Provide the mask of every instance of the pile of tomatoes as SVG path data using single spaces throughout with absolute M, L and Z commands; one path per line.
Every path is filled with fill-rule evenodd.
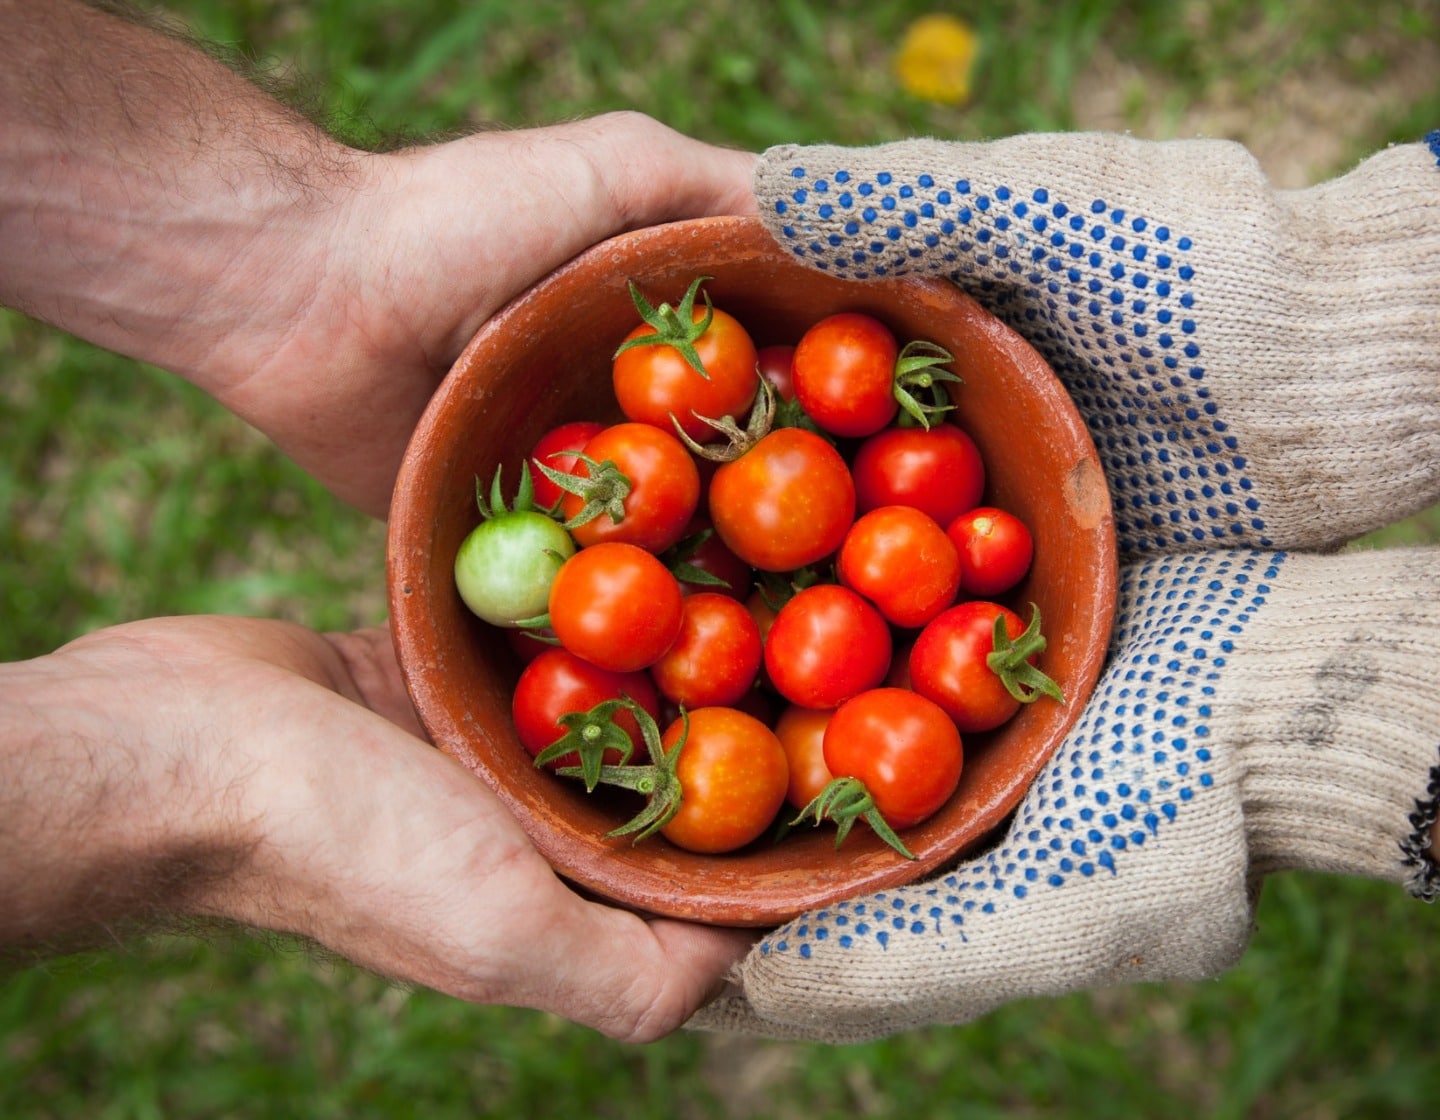
M 834 820 L 838 841 L 862 818 L 900 852 L 910 854 L 896 833 L 938 812 L 957 787 L 963 763 L 962 735 L 997 728 L 1025 703 L 1061 692 L 1035 665 L 1045 644 L 1033 606 L 1028 622 L 999 601 L 1029 569 L 1034 544 L 1026 526 L 1010 512 L 981 505 L 986 469 L 973 439 L 949 419 L 953 356 L 923 339 L 902 344 L 885 324 L 865 313 L 841 312 L 815 322 L 792 345 L 756 347 L 744 325 L 704 296 L 701 276 L 677 304 L 652 305 L 631 285 L 639 322 L 614 355 L 613 384 L 623 422 L 573 421 L 546 433 L 532 450 L 508 505 L 499 473 L 476 493 L 482 519 L 456 554 L 456 585 L 471 611 L 508 631 L 525 664 L 512 699 L 516 732 L 538 764 L 586 783 L 634 789 L 644 807 L 615 834 L 662 835 L 687 850 L 715 853 L 739 849 L 769 830 L 788 801 L 787 822 Z

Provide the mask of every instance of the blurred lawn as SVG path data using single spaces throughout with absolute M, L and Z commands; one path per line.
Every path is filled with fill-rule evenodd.
M 1430 1006 L 1440 978 L 1440 915 L 1377 885 L 1290 874 L 1269 883 L 1254 944 L 1241 965 L 1216 983 L 1141 988 L 1010 1007 L 966 1028 L 929 1030 L 874 1045 L 831 1049 L 683 1035 L 647 1048 L 622 1047 L 550 1017 L 403 992 L 287 943 L 230 933 L 210 943 L 172 937 L 54 962 L 0 982 L 0 1117 L 829 1117 L 833 1116 L 1392 1117 L 1432 1115 L 1440 1094 Z M 1239 137 L 1304 179 L 1322 178 L 1387 141 L 1413 139 L 1440 122 L 1440 3 L 1106 0 L 939 3 L 772 0 L 617 0 L 609 4 L 527 0 L 177 0 L 168 8 L 201 33 L 255 58 L 351 140 L 377 144 L 479 126 L 541 123 L 618 107 L 638 108 L 705 139 L 754 148 L 785 141 L 876 142 L 920 133 L 974 139 L 1033 129 L 1117 126 L 1150 136 L 1202 131 Z M 106 622 L 159 613 L 217 610 L 278 615 L 326 628 L 383 618 L 383 530 L 335 503 L 245 427 L 170 377 L 92 349 L 12 315 L 0 314 L 0 511 L 0 656 L 29 657 Z M 962 12 L 981 33 L 973 101 L 960 107 L 921 103 L 897 88 L 888 59 L 906 24 L 933 8 Z M 1372 542 L 1440 541 L 1440 517 L 1432 510 Z

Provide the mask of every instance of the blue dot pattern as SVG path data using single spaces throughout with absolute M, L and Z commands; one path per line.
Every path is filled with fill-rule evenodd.
M 1062 198 L 1042 186 L 1026 191 L 922 174 L 907 178 L 883 171 L 865 177 L 842 169 L 817 176 L 793 166 L 791 193 L 775 202 L 775 230 L 798 258 L 833 275 L 862 279 L 935 272 L 956 280 L 1024 334 L 1059 374 L 1086 419 L 1109 478 L 1121 551 L 1134 554 L 1206 546 L 1271 546 L 1260 502 L 1237 439 L 1221 417 L 1207 381 L 1202 335 L 1203 311 L 1192 287 L 1197 273 L 1194 238 L 1144 214 L 1129 212 L 1100 198 Z
M 1436 165 L 1440 168 L 1440 129 L 1436 129 L 1427 134 L 1425 141 L 1432 155 L 1436 156 Z
M 867 941 L 887 950 L 900 937 L 925 936 L 965 941 L 966 927 L 1037 895 L 1097 876 L 1123 874 L 1125 863 L 1217 786 L 1210 726 L 1216 685 L 1242 632 L 1263 608 L 1286 554 L 1242 551 L 1181 554 L 1158 558 L 1124 572 L 1117 632 L 1118 649 L 1080 720 L 1020 806 L 1005 840 L 979 858 L 931 882 L 841 902 L 806 915 L 766 936 L 759 945 L 762 955 L 791 954 L 807 960 L 823 944 L 847 950 Z

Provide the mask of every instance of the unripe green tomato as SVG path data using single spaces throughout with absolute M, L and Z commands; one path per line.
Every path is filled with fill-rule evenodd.
M 575 545 L 568 532 L 552 518 L 537 511 L 514 511 L 480 523 L 462 542 L 455 560 L 455 578 L 458 591 L 469 609 L 486 622 L 505 628 L 547 613 L 550 585 L 563 562 L 575 552 Z

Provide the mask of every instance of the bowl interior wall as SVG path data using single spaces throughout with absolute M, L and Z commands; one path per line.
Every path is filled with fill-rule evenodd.
M 946 282 L 918 280 L 861 283 L 838 280 L 802 266 L 780 251 L 754 220 L 718 219 L 644 231 L 600 246 L 555 274 L 481 330 L 442 385 L 414 438 L 401 474 L 391 519 L 391 597 L 397 644 L 411 694 L 434 742 L 491 784 L 556 868 L 580 886 L 638 909 L 729 924 L 767 925 L 838 897 L 896 884 L 944 862 L 998 826 L 1073 721 L 1098 674 L 1114 610 L 1114 531 L 1093 445 L 1059 384 L 1035 352 Z M 960 790 L 940 814 L 905 834 L 918 862 L 901 859 L 865 829 L 856 829 L 837 854 L 831 829 L 802 830 L 775 846 L 762 840 L 738 855 L 704 856 L 682 852 L 658 837 L 639 844 L 598 839 L 619 821 L 613 805 L 534 768 L 510 729 L 510 692 L 519 670 L 504 637 L 469 614 L 454 590 L 452 564 L 458 545 L 476 522 L 474 487 L 502 465 L 512 494 L 524 453 L 549 428 L 571 419 L 618 419 L 609 380 L 610 356 L 637 319 L 625 285 L 632 279 L 652 302 L 677 301 L 696 275 L 707 275 L 710 298 L 745 323 L 759 345 L 796 341 L 807 325 L 838 310 L 876 314 L 902 339 L 930 338 L 958 356 L 953 368 L 964 378 L 954 416 L 979 444 L 988 468 L 986 500 L 1012 510 L 1031 525 L 1037 544 L 1034 566 L 1013 601 L 1039 605 L 1050 642 L 1042 665 L 1065 689 L 1068 703 L 1035 702 L 997 733 L 969 737 Z

